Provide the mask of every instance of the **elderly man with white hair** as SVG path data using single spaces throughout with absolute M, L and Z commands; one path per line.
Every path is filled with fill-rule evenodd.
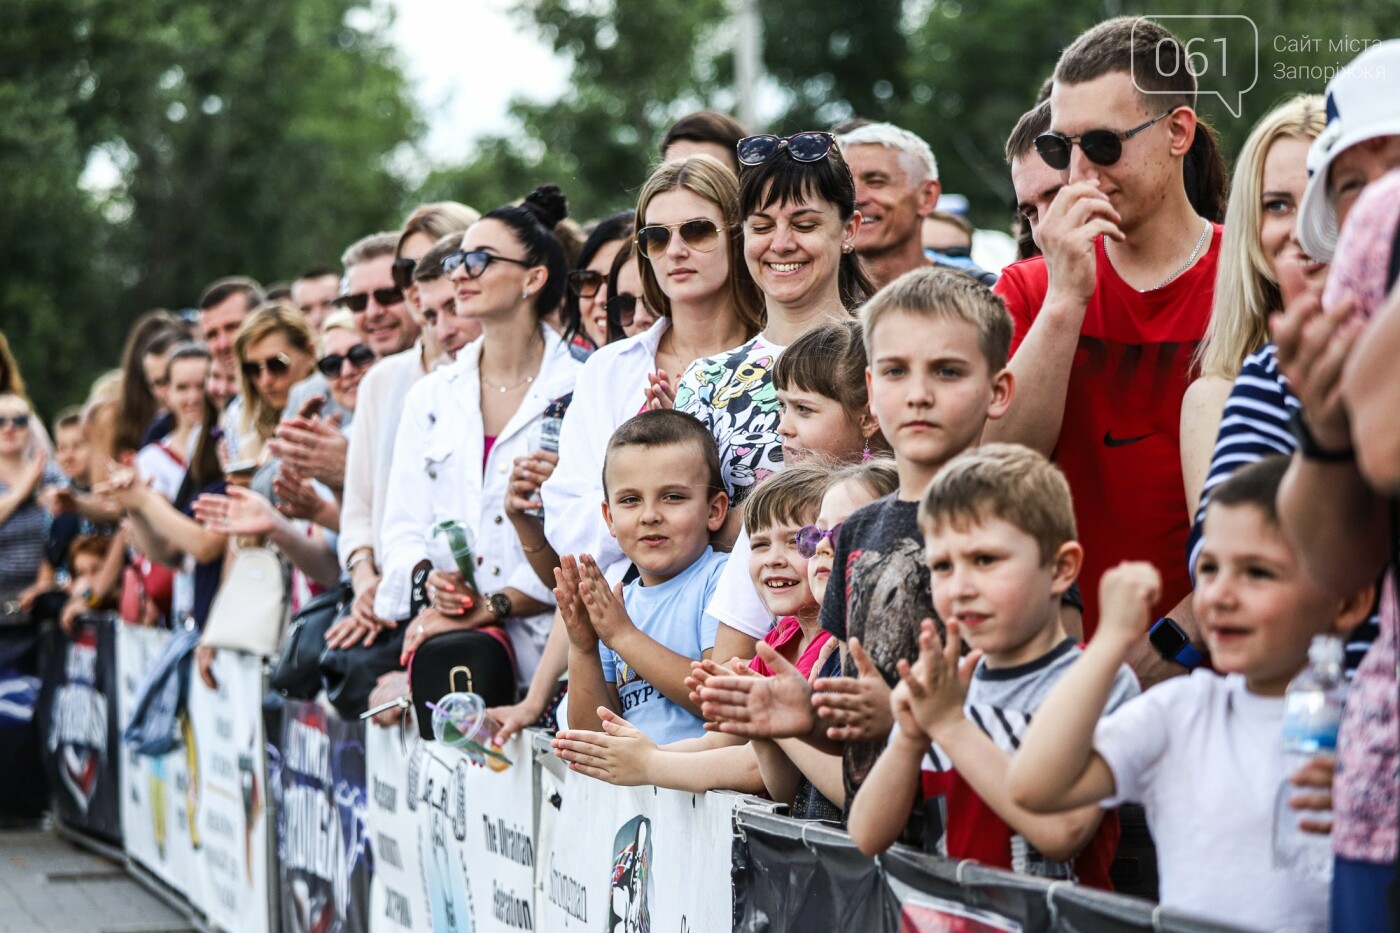
M 863 220 L 854 246 L 875 286 L 881 287 L 908 271 L 932 264 L 943 265 L 970 274 L 989 285 L 996 280 L 968 261 L 952 262 L 924 252 L 921 233 L 923 219 L 933 213 L 941 193 L 936 160 L 928 144 L 914 133 L 888 123 L 867 123 L 837 137 L 837 141 L 856 181 L 857 205 Z

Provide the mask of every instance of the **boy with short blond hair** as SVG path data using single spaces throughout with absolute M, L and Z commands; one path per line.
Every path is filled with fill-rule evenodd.
M 1205 633 L 1215 671 L 1202 669 L 1159 685 L 1100 720 L 1113 680 L 1130 646 L 1146 630 L 1163 578 L 1149 563 L 1123 563 L 1103 576 L 1100 626 L 1081 658 L 1046 697 L 1011 767 L 1007 788 L 1015 804 L 1037 813 L 1060 813 L 1089 805 L 1142 802 L 1157 849 L 1162 905 L 1220 922 L 1252 929 L 1326 929 L 1327 885 L 1273 866 L 1271 848 L 1276 795 L 1286 779 L 1313 784 L 1305 775 L 1318 761 L 1294 776 L 1287 773 L 1281 742 L 1286 687 L 1307 663 L 1311 638 L 1354 626 L 1370 612 L 1373 587 L 1343 600 L 1328 593 L 1309 578 L 1279 524 L 1275 503 L 1288 460 L 1276 456 L 1241 469 L 1214 492 L 1206 513 L 1203 543 L 1196 563 L 1195 611 Z M 1329 796 L 1320 801 L 1294 802 L 1298 809 L 1330 809 Z
M 932 621 L 924 620 L 917 663 L 899 662 L 901 681 L 890 698 L 896 725 L 889 744 L 851 807 L 850 830 L 859 848 L 880 853 L 894 841 L 921 782 L 924 795 L 946 801 L 946 847 L 949 855 L 1019 872 L 1109 888 L 1108 870 L 1118 839 L 1117 825 L 1096 804 L 1050 818 L 1032 813 L 1012 803 L 1005 782 L 1011 758 L 1040 702 L 1081 652 L 1060 621 L 1060 602 L 1078 574 L 1084 552 L 1077 542 L 1072 500 L 1064 476 L 1041 455 L 1018 445 L 995 444 L 963 454 L 946 465 L 926 490 L 918 509 L 936 611 L 947 627 L 940 645 Z M 1138 692 L 1130 669 L 1121 665 L 1113 680 L 1110 703 L 1115 706 Z M 959 656 L 963 640 L 974 650 L 965 660 Z

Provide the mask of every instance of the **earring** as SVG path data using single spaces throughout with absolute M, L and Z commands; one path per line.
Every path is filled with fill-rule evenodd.
M 864 444 L 861 461 L 863 463 L 868 463 L 872 458 L 869 441 L 869 438 L 866 438 Z
M 847 243 L 842 245 L 842 252 L 848 254 L 852 252 L 854 248 L 852 244 Z
M 529 298 L 531 294 L 528 290 L 523 290 L 521 294 L 521 299 L 524 300 Z

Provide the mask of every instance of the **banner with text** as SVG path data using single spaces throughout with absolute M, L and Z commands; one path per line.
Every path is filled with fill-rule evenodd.
M 365 739 L 367 774 L 369 792 L 366 821 L 374 858 L 374 868 L 370 897 L 370 929 L 376 933 L 402 933 L 406 931 L 430 929 L 426 882 L 419 841 L 421 808 L 410 790 L 410 762 L 418 762 L 425 753 L 415 726 L 383 728 L 372 724 L 366 727 Z

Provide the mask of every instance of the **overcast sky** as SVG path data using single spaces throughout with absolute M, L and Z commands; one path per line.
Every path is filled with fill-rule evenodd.
M 525 96 L 538 100 L 556 100 L 567 87 L 570 65 L 567 59 L 556 57 L 527 22 L 511 12 L 512 0 L 392 0 L 396 11 L 394 36 L 428 128 L 425 145 L 429 157 L 439 164 L 465 160 L 473 139 L 508 128 L 507 107 L 514 96 Z

